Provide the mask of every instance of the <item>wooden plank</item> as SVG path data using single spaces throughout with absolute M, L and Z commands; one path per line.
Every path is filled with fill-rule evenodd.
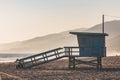
M 84 64 L 92 66 L 97 66 L 97 63 L 91 62 L 93 61 L 88 61 L 76 60 L 76 65 L 79 64 Z M 96 62 L 97 62 L 97 61 L 96 60 Z

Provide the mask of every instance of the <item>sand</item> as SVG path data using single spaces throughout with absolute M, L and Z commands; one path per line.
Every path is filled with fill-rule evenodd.
M 0 63 L 0 77 L 2 77 L 2 80 L 120 80 L 120 57 L 116 56 L 117 57 L 106 57 L 101 60 L 103 60 L 102 65 L 103 63 L 103 68 L 100 72 L 98 69 L 97 71 L 95 67 L 85 65 L 79 64 L 81 65 L 77 65 L 75 70 L 72 70 L 68 69 L 68 60 L 61 60 L 55 61 L 42 65 L 29 69 L 16 69 L 15 67 L 15 63 Z

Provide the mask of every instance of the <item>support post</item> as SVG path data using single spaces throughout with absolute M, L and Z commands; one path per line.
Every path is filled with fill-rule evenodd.
M 97 57 L 97 69 L 100 70 L 102 69 L 102 57 Z
M 71 56 L 69 56 L 69 69 L 75 69 L 75 57 Z

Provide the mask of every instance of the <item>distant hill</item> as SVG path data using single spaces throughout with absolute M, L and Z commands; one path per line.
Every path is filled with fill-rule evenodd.
M 78 46 L 77 40 L 76 36 L 70 34 L 68 33 L 72 31 L 75 32 L 102 32 L 101 25 L 102 24 L 98 24 L 88 29 L 86 28 L 81 28 L 73 30 L 65 31 L 66 32 L 56 33 L 40 37 L 35 37 L 35 38 L 23 41 L 15 42 L 11 43 L 3 44 L 0 45 L 0 53 L 37 53 L 48 50 L 53 49 L 58 47 L 71 46 Z M 120 42 L 119 44 L 120 38 L 120 20 L 115 20 L 113 21 L 105 22 L 105 33 L 107 33 L 110 35 L 107 38 L 107 42 L 108 52 L 109 52 L 113 51 L 117 49 L 119 52 L 120 50 Z
M 105 22 L 105 33 L 108 33 L 109 35 L 107 38 L 107 43 L 106 41 L 107 45 L 107 49 L 108 55 L 112 54 L 113 55 L 120 55 L 120 54 L 116 54 L 119 53 L 120 53 L 120 41 L 119 43 L 120 39 L 120 20 L 115 20 L 113 21 Z M 101 26 L 103 25 L 100 24 L 98 24 L 96 25 L 91 28 L 86 31 L 88 32 L 102 32 L 102 27 Z
M 109 38 L 114 38 L 116 36 L 120 35 L 120 20 L 115 20 L 113 21 L 105 22 L 105 33 L 108 33 L 109 35 L 108 39 Z M 100 24 L 98 24 L 96 25 L 86 31 L 90 32 L 102 32 L 102 27 L 101 26 L 103 25 Z
M 81 29 L 77 29 L 63 32 L 59 33 L 56 33 L 40 37 L 36 37 L 32 39 L 27 40 L 18 42 L 16 42 L 5 44 L 0 45 L 0 53 L 37 53 L 48 50 L 53 49 L 58 47 L 71 46 L 76 46 L 77 44 L 77 40 L 76 36 L 69 34 L 70 31 L 83 31 L 87 29 L 85 28 L 79 28 Z
M 106 41 L 107 39 L 106 43 L 108 55 L 114 53 L 116 54 L 114 55 L 118 55 L 115 53 L 120 53 L 120 20 L 115 20 L 111 21 L 105 22 L 105 34 L 106 32 L 109 36 L 106 37 Z M 94 26 L 85 31 L 86 32 L 94 32 L 101 33 L 102 31 L 102 25 L 100 24 L 98 24 Z

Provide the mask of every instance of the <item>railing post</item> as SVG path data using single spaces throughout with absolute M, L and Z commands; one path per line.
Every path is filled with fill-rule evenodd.
M 68 56 L 69 56 L 69 49 L 67 48 L 65 48 L 65 55 Z
M 72 56 L 72 48 L 68 48 L 70 49 L 70 56 Z
M 43 53 L 42 57 L 43 55 L 44 63 L 46 61 Z
M 34 61 L 36 64 L 36 60 L 34 56 Z
M 31 61 L 33 65 L 33 61 L 31 56 Z
M 47 53 L 45 53 L 45 58 L 47 62 L 48 60 Z
M 57 52 L 58 57 L 60 57 L 58 49 L 56 52 Z
M 58 52 L 56 51 L 54 51 L 56 58 L 60 57 L 58 56 Z

